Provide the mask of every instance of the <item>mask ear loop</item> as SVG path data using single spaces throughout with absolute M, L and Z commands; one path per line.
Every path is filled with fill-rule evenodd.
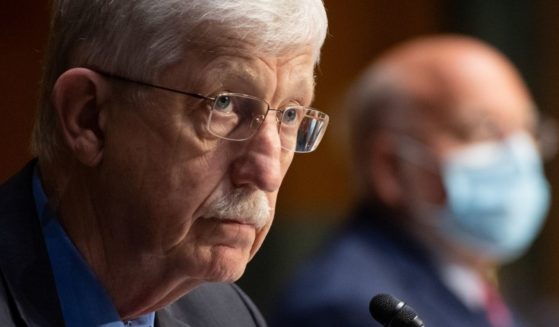
M 397 137 L 398 139 L 398 149 L 397 153 L 400 158 L 410 163 L 435 174 L 439 174 L 440 167 L 440 163 L 433 152 L 431 150 L 428 145 L 407 134 L 398 133 Z
M 430 146 L 407 133 L 403 132 L 391 131 L 398 135 L 394 138 L 398 139 L 396 155 L 403 161 L 431 175 L 436 179 L 436 184 L 440 185 L 437 189 L 441 189 L 441 194 L 442 198 L 435 194 L 435 198 L 431 199 L 420 200 L 417 198 L 414 202 L 421 207 L 420 211 L 432 213 L 442 209 L 440 201 L 446 201 L 448 194 L 444 180 L 444 171 L 442 161 L 433 151 Z M 428 229 L 435 228 L 437 221 L 427 217 L 424 217 L 417 222 L 429 226 Z M 409 180 L 410 176 L 403 174 L 402 179 Z M 426 216 L 432 217 L 432 214 L 426 214 Z M 419 196 L 416 193 L 415 197 Z M 417 202 L 418 200 L 422 203 Z

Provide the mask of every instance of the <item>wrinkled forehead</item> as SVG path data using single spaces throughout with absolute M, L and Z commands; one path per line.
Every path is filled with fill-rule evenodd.
M 310 101 L 314 93 L 314 71 L 315 63 L 313 50 L 311 46 L 303 44 L 294 44 L 279 51 L 265 51 L 249 40 L 243 40 L 223 34 L 210 42 L 206 40 L 197 43 L 187 51 L 181 62 L 167 71 L 178 79 L 177 82 L 194 91 L 205 93 L 210 89 L 210 91 L 233 91 L 261 97 L 265 96 L 269 90 L 284 87 L 292 88 L 291 92 L 296 92 L 298 97 Z

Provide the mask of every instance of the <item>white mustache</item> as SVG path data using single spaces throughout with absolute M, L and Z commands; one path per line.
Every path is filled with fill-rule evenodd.
M 251 190 L 244 188 L 238 188 L 232 192 L 210 203 L 204 216 L 205 218 L 229 219 L 238 221 L 242 223 L 254 225 L 258 229 L 264 227 L 271 218 L 270 214 L 271 210 L 268 200 L 264 192 L 260 191 Z

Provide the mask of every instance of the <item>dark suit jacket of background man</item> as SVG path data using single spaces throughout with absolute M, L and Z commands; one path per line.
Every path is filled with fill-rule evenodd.
M 32 190 L 32 175 L 36 162 L 31 162 L 15 176 L 0 186 L 0 327 L 22 326 L 59 327 L 64 325 L 56 288 L 39 220 L 36 212 Z M 249 298 L 235 284 L 215 283 L 208 283 L 197 288 L 179 300 L 156 313 L 156 327 L 176 326 L 233 327 L 266 326 L 264 319 Z
M 374 295 L 381 293 L 391 294 L 413 306 L 427 327 L 490 327 L 483 310 L 472 313 L 443 283 L 428 253 L 408 235 L 389 223 L 388 215 L 380 209 L 367 208 L 363 205 L 350 219 L 351 224 L 337 233 L 321 251 L 319 255 L 306 264 L 294 277 L 289 287 L 283 294 L 274 314 L 269 320 L 270 326 L 288 326 L 292 327 L 315 326 L 343 326 L 347 327 L 368 326 L 381 326 L 374 321 L 369 312 L 369 302 Z

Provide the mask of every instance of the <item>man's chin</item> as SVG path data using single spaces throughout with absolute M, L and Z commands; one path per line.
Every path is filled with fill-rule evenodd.
M 206 274 L 205 280 L 211 282 L 234 282 L 242 276 L 246 268 L 248 261 L 248 256 L 247 252 L 240 249 L 219 245 L 214 247 L 212 262 L 210 267 Z

